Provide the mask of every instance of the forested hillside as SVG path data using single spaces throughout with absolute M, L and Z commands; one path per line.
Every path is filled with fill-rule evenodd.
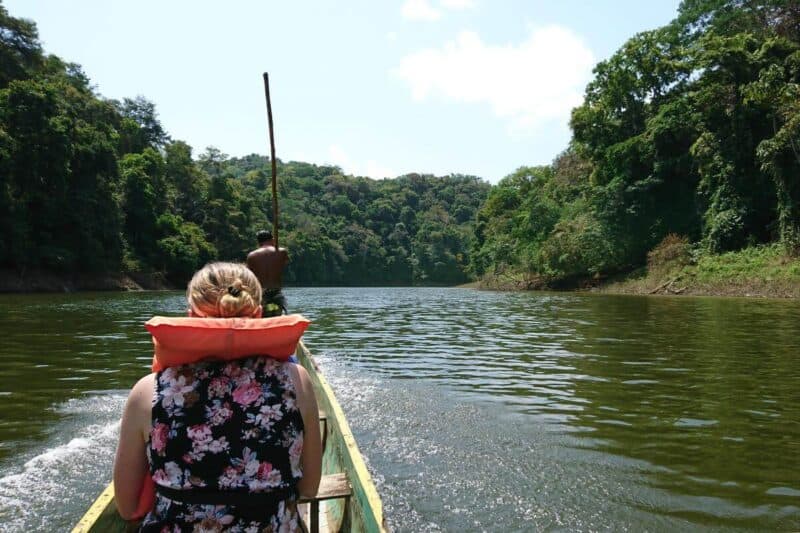
M 336 167 L 292 162 L 278 165 L 281 238 L 290 251 L 291 263 L 287 273 L 288 281 L 304 285 L 373 284 L 393 284 L 406 285 L 420 283 L 455 284 L 467 280 L 468 251 L 477 210 L 487 196 L 490 186 L 476 177 L 455 175 L 440 177 L 412 174 L 385 180 L 346 176 Z M 233 202 L 244 202 L 241 213 L 249 209 L 257 213 L 250 227 L 270 227 L 266 220 L 271 211 L 270 172 L 268 158 L 256 155 L 229 159 L 218 165 L 210 162 L 207 156 L 201 157 L 201 167 L 214 179 L 227 175 Z M 217 246 L 226 257 L 240 257 L 240 251 L 252 248 L 252 232 L 241 234 L 235 226 L 216 231 L 223 239 Z
M 672 24 L 633 36 L 609 59 L 597 64 L 583 104 L 572 112 L 573 141 L 549 167 L 521 168 L 494 187 L 480 212 L 471 268 L 476 275 L 491 275 L 507 271 L 525 273 L 555 284 L 630 270 L 645 263 L 648 252 L 670 235 L 663 246 L 691 261 L 703 256 L 766 243 L 780 242 L 789 256 L 800 253 L 800 3 L 788 0 L 684 0 Z
M 79 66 L 43 52 L 34 22 L 12 17 L 0 3 L 0 267 L 19 270 L 38 269 L 54 272 L 161 272 L 178 286 L 197 268 L 211 259 L 242 260 L 255 245 L 255 231 L 272 227 L 269 160 L 258 155 L 231 159 L 212 147 L 195 157 L 188 143 L 172 139 L 160 124 L 154 104 L 141 97 L 114 101 L 97 94 Z M 288 281 L 300 284 L 367 284 L 456 283 L 467 280 L 468 249 L 476 212 L 488 193 L 489 185 L 474 177 L 413 175 L 382 181 L 344 175 L 338 167 L 280 162 L 281 244 L 290 250 Z

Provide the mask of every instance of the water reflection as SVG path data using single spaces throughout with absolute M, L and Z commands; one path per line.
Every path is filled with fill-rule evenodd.
M 593 448 L 647 462 L 650 474 L 646 483 L 671 495 L 667 505 L 656 501 L 638 502 L 650 510 L 703 523 L 726 524 L 739 527 L 787 527 L 798 522 L 800 475 L 796 458 L 800 456 L 800 348 L 798 330 L 800 316 L 797 305 L 778 302 L 706 299 L 586 298 L 584 312 L 578 312 L 577 337 L 565 345 L 581 357 L 575 359 L 576 371 L 605 379 L 576 384 L 576 393 L 589 401 L 573 423 L 590 430 Z

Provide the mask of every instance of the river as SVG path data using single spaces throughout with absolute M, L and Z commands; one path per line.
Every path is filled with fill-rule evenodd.
M 792 301 L 532 293 L 499 293 L 450 288 L 298 288 L 287 290 L 290 306 L 314 321 L 304 337 L 341 402 L 382 497 L 389 526 L 396 531 L 563 531 L 800 530 L 800 303 Z M 2 531 L 68 531 L 109 479 L 120 415 L 129 387 L 148 370 L 152 345 L 142 323 L 154 314 L 182 315 L 186 305 L 180 292 L 0 295 L 0 522 Z

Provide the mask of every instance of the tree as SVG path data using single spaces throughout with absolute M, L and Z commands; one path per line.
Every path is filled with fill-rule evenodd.
M 208 193 L 209 179 L 198 167 L 192 159 L 192 148 L 183 141 L 175 141 L 165 146 L 165 172 L 167 182 L 173 185 L 175 192 L 175 207 L 177 214 L 187 220 L 197 224 L 202 223 L 203 215 L 203 209 Z
M 242 210 L 241 197 L 237 190 L 234 179 L 229 175 L 219 175 L 212 177 L 208 195 L 208 199 L 203 226 L 211 242 L 217 250 L 221 259 L 228 260 L 241 260 L 246 254 L 252 239 L 248 236 L 254 234 L 248 231 L 248 221 L 246 212 Z
M 168 273 L 169 279 L 178 286 L 182 286 L 186 284 L 197 269 L 217 256 L 217 250 L 207 241 L 201 228 L 194 223 L 186 222 L 179 216 L 167 214 L 163 214 L 158 219 L 156 224 L 158 232 L 162 237 L 156 242 L 157 252 L 156 262 L 162 270 Z
M 124 201 L 123 206 L 125 218 L 124 231 L 127 242 L 135 254 L 148 262 L 152 261 L 154 254 L 154 244 L 157 240 L 158 234 L 156 226 L 157 212 L 157 197 L 152 177 L 148 173 L 149 162 L 142 154 L 128 154 L 120 162 L 120 171 L 123 184 Z
M 42 64 L 43 60 L 42 49 L 38 39 L 38 34 L 36 26 L 32 21 L 11 17 L 5 7 L 0 3 L 0 89 L 7 87 L 11 81 L 30 77 Z
M 761 141 L 757 149 L 757 157 L 763 171 L 774 179 L 776 193 L 780 238 L 789 253 L 800 254 L 800 162 L 800 44 L 779 37 L 768 40 L 758 52 L 758 57 L 766 64 L 760 72 L 758 80 L 751 83 L 745 90 L 747 98 L 768 111 L 772 124 L 772 136 Z
M 135 98 L 124 98 L 122 102 L 112 101 L 121 116 L 120 131 L 120 139 L 121 153 L 139 153 L 149 147 L 154 148 L 162 148 L 170 139 L 158 119 L 158 115 L 155 108 L 155 104 L 140 96 Z

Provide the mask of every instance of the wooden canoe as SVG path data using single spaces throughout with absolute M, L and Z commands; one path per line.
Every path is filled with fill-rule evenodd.
M 381 501 L 340 406 L 326 380 L 320 373 L 312 356 L 302 342 L 298 345 L 297 356 L 300 362 L 307 370 L 313 382 L 320 411 L 320 422 L 323 433 L 324 451 L 322 469 L 323 478 L 317 498 L 300 506 L 307 524 L 313 520 L 309 530 L 375 533 L 386 532 Z M 105 532 L 120 532 L 131 531 L 136 525 L 125 521 L 118 515 L 114 501 L 113 484 L 109 484 L 98 497 L 74 528 L 72 533 Z M 312 517 L 315 513 L 317 507 L 319 516 L 315 521 Z

